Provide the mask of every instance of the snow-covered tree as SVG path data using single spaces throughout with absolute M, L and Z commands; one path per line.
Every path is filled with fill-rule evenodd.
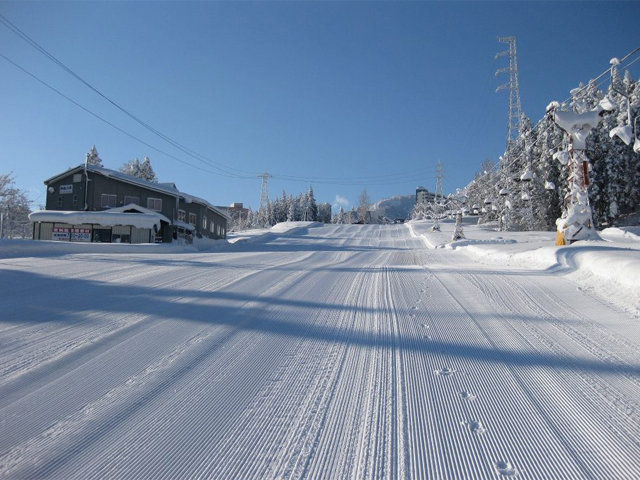
M 312 186 L 310 186 L 308 191 L 306 204 L 308 212 L 307 217 L 308 221 L 317 221 L 318 213 L 318 209 L 313 190 Z
M 96 148 L 95 145 L 94 146 L 93 145 L 88 153 L 88 156 L 87 161 L 89 165 L 93 165 L 101 167 L 103 166 L 102 161 L 102 159 L 100 158 Z
M 140 178 L 152 182 L 157 183 L 158 181 L 155 173 L 151 165 L 151 161 L 150 161 L 149 157 L 145 157 L 143 161 L 140 165 Z
M 31 236 L 31 226 L 28 217 L 30 210 L 30 203 L 28 198 L 26 192 L 15 187 L 14 179 L 11 173 L 9 174 L 0 174 L 0 214 L 2 214 L 2 238 L 27 238 Z
M 138 158 L 127 162 L 120 167 L 119 170 L 121 172 L 144 180 L 156 183 L 158 181 L 151 165 L 151 160 L 146 156 L 141 163 Z
M 332 207 L 330 203 L 322 203 L 318 205 L 318 212 L 317 221 L 325 223 L 332 223 Z
M 348 224 L 353 224 L 357 222 L 358 220 L 358 213 L 355 206 L 352 206 L 352 208 L 350 211 L 346 213 L 345 218 L 345 223 Z
M 371 201 L 365 189 L 360 194 L 358 198 L 357 218 L 357 222 L 365 224 L 370 222 L 370 209 Z
M 587 139 L 585 152 L 592 166 L 589 176 L 589 195 L 596 225 L 603 226 L 615 224 L 621 216 L 638 210 L 640 203 L 640 154 L 633 149 L 634 138 L 623 138 L 629 131 L 632 121 L 640 115 L 640 90 L 637 83 L 627 71 L 623 77 L 613 67 L 612 81 L 606 92 L 606 98 L 613 106 L 613 110 L 602 112 L 603 118 Z M 513 151 L 510 175 L 511 180 L 518 180 L 525 169 L 532 168 L 533 178 L 529 184 L 515 181 L 510 184 L 512 209 L 510 217 L 516 227 L 522 228 L 526 203 L 522 201 L 522 195 L 527 190 L 530 197 L 529 203 L 535 229 L 555 230 L 555 220 L 562 216 L 569 185 L 569 173 L 565 158 L 561 153 L 569 148 L 567 136 L 555 123 L 550 115 L 546 115 L 533 127 L 527 118 L 521 122 L 520 134 Z M 464 191 L 468 197 L 468 206 L 482 208 L 484 198 L 501 188 L 499 176 L 481 173 L 489 170 L 484 166 Z M 570 109 L 576 113 L 581 113 L 596 109 L 605 96 L 593 80 L 585 85 L 581 84 L 571 91 Z
M 128 161 L 123 164 L 119 169 L 120 172 L 139 178 L 142 178 L 140 173 L 141 165 L 139 159 L 135 158 L 134 160 Z
M 287 221 L 290 222 L 296 221 L 298 217 L 298 213 L 297 202 L 292 198 L 294 197 L 289 197 L 288 204 Z
M 565 169 L 561 163 L 553 158 L 554 154 L 565 148 L 565 134 L 555 123 L 551 115 L 545 115 L 536 126 L 536 142 L 534 147 L 532 164 L 535 174 L 536 181 L 533 186 L 534 190 L 532 194 L 533 204 L 534 226 L 535 230 L 546 230 L 551 231 L 555 229 L 555 222 L 562 212 L 563 197 L 567 189 L 567 181 Z

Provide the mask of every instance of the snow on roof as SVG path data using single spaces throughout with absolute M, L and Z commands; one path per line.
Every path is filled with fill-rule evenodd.
M 187 223 L 179 220 L 174 220 L 173 225 L 184 229 L 189 231 L 193 231 L 195 230 L 195 226 L 192 224 Z
M 170 195 L 181 197 L 187 204 L 195 202 L 209 208 L 224 217 L 230 219 L 229 215 L 221 211 L 205 200 L 179 191 L 174 183 L 158 183 L 144 180 L 134 176 L 117 171 L 94 165 L 88 165 L 87 168 L 88 171 L 125 182 L 137 185 L 156 191 Z M 64 172 L 54 176 L 44 181 L 45 184 L 48 184 L 75 171 L 83 171 L 86 165 L 82 164 L 78 166 L 71 168 Z
M 114 207 L 107 210 L 107 212 L 122 213 L 132 213 L 132 212 L 151 215 L 155 215 L 159 217 L 161 221 L 171 224 L 172 222 L 168 218 L 156 211 L 148 209 L 136 204 L 130 204 L 119 207 Z
M 133 226 L 137 228 L 146 228 L 159 230 L 161 220 L 172 224 L 167 218 L 157 212 L 147 213 L 126 213 L 114 211 L 56 211 L 44 210 L 31 213 L 29 216 L 30 221 L 35 222 L 51 222 L 64 223 L 72 225 L 93 224 L 104 226 Z

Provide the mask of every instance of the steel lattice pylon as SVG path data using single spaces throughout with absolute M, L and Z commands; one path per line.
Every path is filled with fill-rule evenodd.
M 256 177 L 262 179 L 261 189 L 260 202 L 260 209 L 264 208 L 268 205 L 269 201 L 268 190 L 268 179 L 273 176 L 266 172 Z
M 433 203 L 433 211 L 434 223 L 432 227 L 432 231 L 440 231 L 439 220 L 442 213 L 444 201 L 443 186 L 443 171 L 442 164 L 440 160 L 437 161 L 435 172 L 435 187 Z
M 515 37 L 498 37 L 498 42 L 509 44 L 509 49 L 499 53 L 495 56 L 496 59 L 503 56 L 509 56 L 509 66 L 496 71 L 495 75 L 497 76 L 502 73 L 509 73 L 509 82 L 498 87 L 495 92 L 507 89 L 509 89 L 509 100 L 507 134 L 506 147 L 505 152 L 501 160 L 501 175 L 502 189 L 506 190 L 507 194 L 503 195 L 504 199 L 502 211 L 500 215 L 500 231 L 508 230 L 509 226 L 508 217 L 508 207 L 510 187 L 510 165 L 515 142 L 518 136 L 521 117 L 521 106 L 518 81 L 516 40 Z
M 438 196 L 440 196 L 441 201 L 444 197 L 443 192 L 443 168 L 442 164 L 440 160 L 437 161 L 435 172 L 435 185 L 434 202 L 438 203 Z

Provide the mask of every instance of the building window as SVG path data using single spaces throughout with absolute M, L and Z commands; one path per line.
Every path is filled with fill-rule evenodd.
M 73 183 L 80 183 L 82 180 L 83 175 L 81 174 L 74 174 L 73 177 Z
M 195 226 L 196 224 L 197 218 L 195 213 L 189 213 L 189 223 Z
M 162 211 L 162 199 L 154 198 L 148 198 L 147 201 L 147 208 L 150 210 L 158 211 Z
M 124 204 L 126 205 L 133 204 L 140 205 L 140 197 L 130 196 L 125 196 L 124 199 Z
M 212 222 L 210 224 L 210 232 L 213 233 L 215 228 L 215 224 L 216 223 Z
M 205 230 L 207 229 L 207 217 L 205 216 L 203 216 L 202 228 Z
M 112 207 L 116 207 L 116 195 L 106 194 L 101 194 L 101 207 L 106 208 Z
M 75 195 L 73 197 L 73 206 L 77 206 L 78 204 L 78 197 L 79 196 Z
M 186 212 L 183 210 L 178 210 L 178 220 L 184 222 L 186 221 Z
M 57 201 L 57 205 L 58 207 L 62 207 L 62 198 L 63 197 L 59 196 Z

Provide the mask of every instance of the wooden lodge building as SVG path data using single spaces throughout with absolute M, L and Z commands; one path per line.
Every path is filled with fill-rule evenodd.
M 190 241 L 193 237 L 217 239 L 226 239 L 228 215 L 204 200 L 179 191 L 174 183 L 155 183 L 99 166 L 82 164 L 43 181 L 47 188 L 46 210 L 35 212 L 30 215 L 33 226 L 33 238 L 43 240 L 132 243 L 171 242 L 180 238 Z

